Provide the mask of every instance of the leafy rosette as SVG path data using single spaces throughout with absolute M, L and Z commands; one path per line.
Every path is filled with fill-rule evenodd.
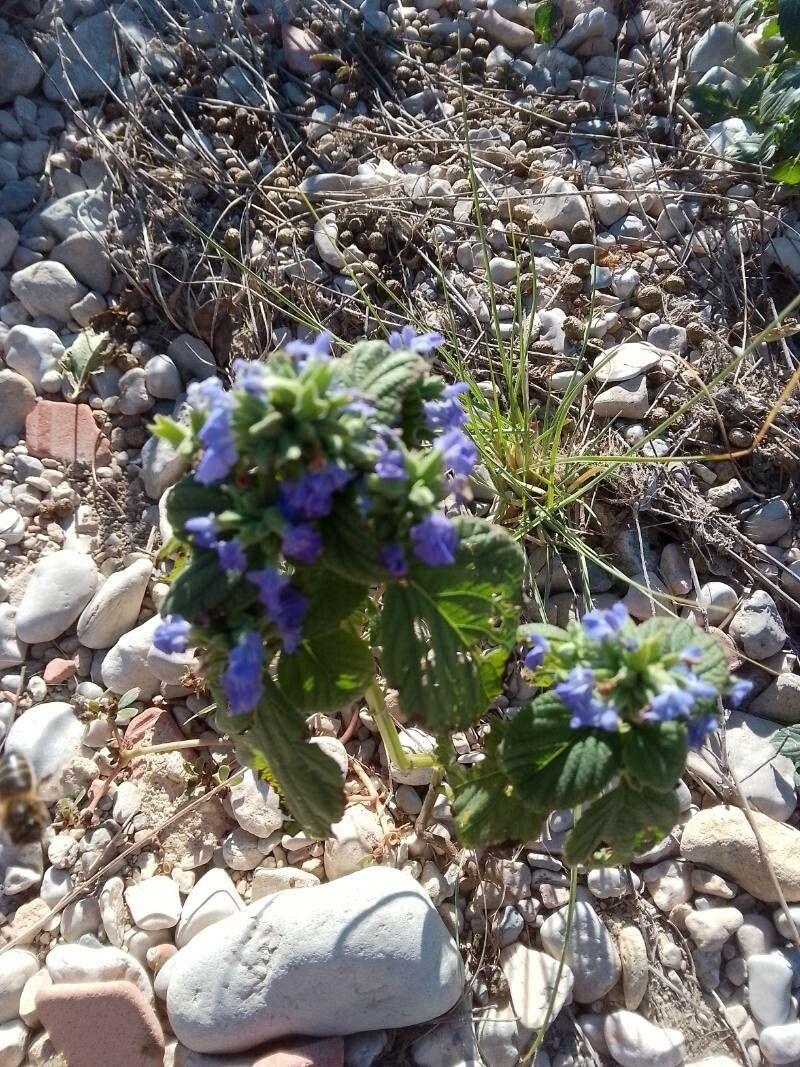
M 191 385 L 188 391 L 190 413 L 186 425 L 159 417 L 152 429 L 191 461 L 193 470 L 168 493 L 167 514 L 182 551 L 154 643 L 167 652 L 194 646 L 203 649 L 220 725 L 237 737 L 241 755 L 278 785 L 297 821 L 321 837 L 342 811 L 340 771 L 318 747 L 306 744 L 306 716 L 338 709 L 360 697 L 374 680 L 376 653 L 407 714 L 436 728 L 473 722 L 499 691 L 502 664 L 515 643 L 522 567 L 521 551 L 503 531 L 470 517 L 450 518 L 443 512 L 446 497 L 464 498 L 477 451 L 463 431 L 462 384 L 449 385 L 431 373 L 427 355 L 442 338 L 415 334 L 407 328 L 384 342 L 361 342 L 342 358 L 331 357 L 329 335 L 291 344 L 265 362 L 237 362 L 230 391 L 215 378 Z
M 647 850 L 674 827 L 680 813 L 674 787 L 684 767 L 689 747 L 698 747 L 708 732 L 716 728 L 721 698 L 734 707 L 745 695 L 750 683 L 732 681 L 721 644 L 712 636 L 683 620 L 657 617 L 637 626 L 630 620 L 622 603 L 591 612 L 565 629 L 542 624 L 520 627 L 524 670 L 531 683 L 545 690 L 511 719 L 494 724 L 485 760 L 469 771 L 457 770 L 455 809 L 463 840 L 476 844 L 539 833 L 549 812 L 564 808 L 578 808 L 578 816 L 565 844 L 565 858 L 572 863 L 620 864 Z

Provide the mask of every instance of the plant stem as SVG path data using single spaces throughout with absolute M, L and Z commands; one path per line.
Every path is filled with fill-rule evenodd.
M 435 802 L 439 794 L 444 772 L 441 767 L 436 767 L 433 772 L 431 780 L 422 806 L 415 823 L 415 830 L 417 834 L 421 834 L 426 828 L 429 822 Z
M 126 764 L 135 758 L 142 756 L 169 752 L 178 750 L 204 748 L 220 748 L 231 749 L 235 746 L 230 742 L 195 739 L 187 739 L 183 741 L 162 743 L 162 744 L 138 746 L 131 749 L 120 750 L 119 757 L 121 764 Z
M 418 753 L 407 753 L 402 747 L 397 729 L 386 707 L 383 693 L 378 683 L 374 681 L 365 692 L 365 698 L 377 726 L 389 760 L 401 771 L 407 771 L 414 767 L 436 766 L 438 762 L 433 754 Z
M 533 1064 L 554 1016 L 555 1003 L 559 993 L 559 989 L 563 971 L 565 967 L 572 927 L 577 890 L 577 866 L 573 865 L 570 869 L 569 900 L 568 902 L 563 944 L 559 959 L 553 987 L 548 1000 L 544 1021 L 534 1040 L 520 1060 L 520 1067 L 525 1067 L 529 1064 Z

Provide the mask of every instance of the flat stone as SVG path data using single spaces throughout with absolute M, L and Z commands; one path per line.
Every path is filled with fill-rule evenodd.
M 686 929 L 699 949 L 706 952 L 716 952 L 722 949 L 724 945 L 742 924 L 743 916 L 740 910 L 734 907 L 716 907 L 700 911 L 690 911 L 684 918 Z
M 140 458 L 142 470 L 142 479 L 146 493 L 152 500 L 159 500 L 168 489 L 177 482 L 188 467 L 187 459 L 179 454 L 167 440 L 152 435 L 145 443 L 141 451 Z
M 0 1064 L 4 1067 L 19 1067 L 23 1062 L 29 1031 L 21 1020 L 16 1019 L 0 1024 Z
M 93 594 L 98 580 L 97 568 L 90 556 L 70 549 L 66 549 L 41 558 L 35 566 L 18 608 L 16 617 L 17 637 L 25 643 L 42 643 L 59 637 L 77 618 Z
M 5 340 L 5 358 L 7 366 L 15 370 L 29 381 L 37 392 L 42 390 L 42 376 L 49 371 L 56 371 L 60 360 L 65 350 L 57 334 L 48 328 L 25 325 L 17 325 L 10 330 Z
M 786 822 L 795 810 L 797 800 L 794 779 L 795 770 L 792 760 L 776 751 L 769 739 L 775 730 L 775 723 L 752 714 L 732 712 L 727 723 L 726 744 L 728 761 L 735 771 L 745 795 L 756 810 L 780 822 Z M 713 744 L 708 740 L 701 749 L 701 754 L 714 770 L 722 771 Z M 755 700 L 750 708 L 754 710 Z
M 757 590 L 749 597 L 743 601 L 730 623 L 728 631 L 749 658 L 761 661 L 774 655 L 782 649 L 787 635 L 777 607 L 771 596 L 763 590 Z
M 576 222 L 591 222 L 591 215 L 587 203 L 574 184 L 558 176 L 546 180 L 543 184 L 540 196 L 534 196 L 532 206 L 536 218 L 548 231 L 561 230 L 569 233 Z
M 116 86 L 120 71 L 120 58 L 114 31 L 114 21 L 109 10 L 102 11 L 76 22 L 71 31 L 65 32 L 60 40 L 59 56 L 49 68 L 43 86 L 46 95 L 50 100 L 87 101 L 105 97 Z
M 264 867 L 254 869 L 251 890 L 251 900 L 255 901 L 271 893 L 283 892 L 294 889 L 313 887 L 320 884 L 320 879 L 312 873 L 295 867 L 272 868 Z
M 181 372 L 185 381 L 194 379 L 201 380 L 217 376 L 218 368 L 213 353 L 207 344 L 200 339 L 189 334 L 185 333 L 175 337 L 168 347 L 167 354 Z
M 593 400 L 592 407 L 598 417 L 611 419 L 615 418 L 638 419 L 643 418 L 649 409 L 649 400 L 645 375 L 639 375 L 612 385 L 598 394 Z
M 280 809 L 280 798 L 273 788 L 252 770 L 247 768 L 231 787 L 229 797 L 233 815 L 241 828 L 257 837 L 265 838 L 283 825 L 284 817 Z
M 23 662 L 25 657 L 25 644 L 19 641 L 16 635 L 16 612 L 12 604 L 0 604 L 0 670 L 15 666 Z
M 659 365 L 665 353 L 646 342 L 626 342 L 600 354 L 593 363 L 596 370 L 595 379 L 600 385 L 634 379 Z
M 625 927 L 618 933 L 617 946 L 621 962 L 623 991 L 626 1009 L 634 1011 L 638 1008 L 646 993 L 649 979 L 649 962 L 644 938 L 637 927 L 630 925 Z
M 574 978 L 573 998 L 580 1003 L 589 1003 L 602 997 L 615 985 L 621 974 L 620 959 L 613 941 L 601 918 L 590 904 L 581 900 L 575 902 L 570 939 L 566 955 L 566 962 L 572 970 Z M 540 931 L 543 948 L 557 960 L 561 955 L 566 924 L 566 908 L 562 908 L 545 919 Z
M 312 57 L 323 51 L 322 45 L 317 37 L 305 28 L 283 23 L 281 30 L 285 61 L 288 68 L 296 73 L 308 76 L 315 74 L 321 69 L 321 63 Z
M 684 1062 L 684 1039 L 680 1031 L 660 1027 L 631 1011 L 616 1011 L 607 1015 L 604 1027 L 604 1036 L 609 1050 L 615 1061 L 623 1067 L 677 1067 Z
M 41 67 L 35 55 L 19 37 L 5 33 L 0 33 L 0 104 L 10 103 L 18 96 L 26 97 L 36 88 L 41 77 Z
M 792 1022 L 783 1025 L 766 1027 L 762 1030 L 759 1036 L 759 1045 L 762 1052 L 769 1062 L 776 1065 L 793 1064 L 800 1058 L 800 1022 Z
M 748 994 L 750 1010 L 757 1022 L 766 1027 L 780 1025 L 789 1021 L 792 1009 L 792 996 L 793 969 L 788 960 L 778 952 L 763 955 L 759 954 L 749 956 L 747 963 L 748 985 Z
M 53 985 L 40 991 L 36 999 L 37 1012 L 55 1047 L 67 1057 L 69 1063 L 86 1067 L 107 1067 L 112 1063 L 125 1067 L 162 1067 L 164 1040 L 163 1031 L 152 1007 L 135 985 L 125 980 L 90 983 Z
M 491 9 L 483 14 L 481 25 L 486 35 L 489 39 L 514 51 L 521 51 L 525 48 L 536 43 L 536 34 L 528 28 L 503 17 L 496 9 Z
M 12 948 L 0 956 L 0 1023 L 4 1023 L 18 1016 L 20 999 L 25 983 L 39 970 L 36 954 L 21 948 Z
M 192 888 L 183 904 L 180 917 L 175 934 L 175 943 L 180 949 L 204 929 L 243 910 L 244 904 L 227 871 L 217 868 L 212 868 L 201 877 Z
M 500 967 L 508 983 L 510 996 L 517 1016 L 524 1027 L 539 1030 L 548 1016 L 548 1006 L 555 987 L 559 963 L 549 955 L 517 942 L 503 949 L 500 954 Z M 573 975 L 569 966 L 565 965 L 562 970 L 557 992 L 554 998 L 550 1020 L 554 1021 L 561 1009 L 572 1000 Z
M 150 700 L 160 688 L 160 680 L 148 666 L 147 657 L 152 647 L 153 633 L 161 621 L 159 616 L 154 616 L 122 636 L 104 657 L 101 669 L 102 683 L 113 692 L 120 695 L 131 689 L 139 689 L 139 699 Z
M 716 67 L 724 67 L 732 73 L 746 78 L 752 76 L 761 64 L 758 52 L 742 37 L 731 23 L 723 22 L 715 22 L 696 41 L 688 53 L 686 70 L 688 83 L 693 84 L 700 80 L 701 76 Z
M 181 916 L 181 903 L 178 887 L 173 879 L 165 875 L 156 875 L 130 885 L 125 891 L 124 898 L 134 921 L 140 929 L 149 931 L 171 929 L 177 925 Z
M 293 1033 L 321 1036 L 337 1035 L 354 1019 L 361 1030 L 403 1027 L 423 1023 L 449 1010 L 463 994 L 463 964 L 457 947 L 424 891 L 407 875 L 394 869 L 374 867 L 321 886 L 263 898 L 241 913 L 204 930 L 176 955 L 167 995 L 167 1012 L 178 1041 L 197 1052 L 233 1052 Z
M 91 649 L 110 648 L 125 634 L 135 627 L 152 571 L 152 562 L 147 559 L 138 559 L 122 570 L 110 575 L 99 588 L 78 618 L 77 633 L 81 644 Z
M 800 675 L 792 673 L 782 673 L 772 681 L 770 685 L 751 702 L 748 709 L 753 713 L 776 721 L 780 723 L 793 724 L 800 722 Z
M 333 880 L 355 873 L 366 865 L 374 862 L 373 853 L 382 843 L 384 837 L 383 830 L 375 812 L 363 805 L 357 804 L 347 808 L 341 820 L 332 825 L 330 836 L 324 843 L 324 865 L 327 878 Z
M 766 867 L 762 861 L 757 841 L 743 812 L 731 806 L 719 805 L 696 813 L 684 827 L 681 840 L 681 852 L 685 858 L 734 878 L 741 888 L 762 902 L 776 903 L 777 897 Z M 782 889 L 789 902 L 800 901 L 800 831 L 757 812 L 752 813 Z
M 77 280 L 84 284 L 93 292 L 102 296 L 108 293 L 111 287 L 112 276 L 110 259 L 100 240 L 93 233 L 77 231 L 68 234 L 62 242 L 54 247 L 50 253 L 50 258 L 66 266 Z
M 60 784 L 61 773 L 73 757 L 79 754 L 84 728 L 70 704 L 58 701 L 34 705 L 16 719 L 8 732 L 5 748 L 6 752 L 18 752 L 27 759 L 37 780 L 39 796 L 49 804 L 62 796 Z
M 89 465 L 107 465 L 112 457 L 108 440 L 102 436 L 93 416 L 92 410 L 88 405 L 40 399 L 25 421 L 26 441 L 30 454 L 42 458 L 50 458 L 69 464 L 80 461 Z
M 10 288 L 14 295 L 32 316 L 47 316 L 61 322 L 68 323 L 71 317 L 70 308 L 87 294 L 87 288 L 76 280 L 67 268 L 61 263 L 42 260 L 31 264 L 12 274 L 10 281 Z
M 52 200 L 39 214 L 40 221 L 61 241 L 67 240 L 74 234 L 89 234 L 99 238 L 103 235 L 108 224 L 109 204 L 108 199 L 102 191 L 97 189 L 81 189 Z
M 773 544 L 785 534 L 789 532 L 792 526 L 792 518 L 789 506 L 782 497 L 775 497 L 761 502 L 753 508 L 748 508 L 742 516 L 742 532 L 755 543 L 768 544 Z
M 25 425 L 26 419 L 36 404 L 36 396 L 34 388 L 26 378 L 12 370 L 0 370 L 0 394 L 2 401 L 0 408 L 0 440 L 19 435 Z
M 154 999 L 150 980 L 143 966 L 131 953 L 112 946 L 92 947 L 76 944 L 60 944 L 50 950 L 45 958 L 45 967 L 55 985 L 71 984 L 104 983 L 118 980 L 134 985 L 151 1005 Z

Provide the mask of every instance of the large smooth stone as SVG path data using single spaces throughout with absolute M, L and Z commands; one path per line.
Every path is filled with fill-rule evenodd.
M 684 827 L 681 842 L 681 852 L 686 859 L 733 878 L 741 888 L 762 902 L 777 903 L 778 899 L 766 866 L 762 860 L 757 840 L 743 812 L 736 807 L 721 805 L 697 812 Z M 753 812 L 753 818 L 772 862 L 776 876 L 788 901 L 800 901 L 800 831 L 791 826 L 778 822 L 758 812 Z
M 146 559 L 138 559 L 121 571 L 112 574 L 98 590 L 83 611 L 78 621 L 77 632 L 79 640 L 84 646 L 94 649 L 108 648 L 135 627 L 152 570 L 152 563 Z
M 604 1027 L 604 1036 L 614 1061 L 624 1067 L 676 1067 L 684 1062 L 684 1039 L 680 1031 L 660 1027 L 634 1012 L 620 1010 L 607 1015 Z
M 91 557 L 75 550 L 63 550 L 42 558 L 36 565 L 17 612 L 16 625 L 18 639 L 29 644 L 46 642 L 61 636 L 77 618 L 94 593 L 98 579 L 97 569 Z
M 59 782 L 62 771 L 73 757 L 80 753 L 84 727 L 69 703 L 57 701 L 33 706 L 15 720 L 7 736 L 6 751 L 19 753 L 26 757 L 37 780 L 39 796 L 48 803 L 53 802 L 61 797 L 62 793 Z
M 580 1003 L 589 1003 L 602 997 L 615 985 L 621 974 L 621 962 L 616 948 L 610 934 L 595 909 L 588 902 L 576 901 L 574 908 L 573 921 L 566 956 L 566 962 L 572 970 L 574 978 L 573 996 Z M 543 948 L 555 959 L 560 959 L 566 925 L 567 907 L 550 914 L 540 929 Z
M 316 887 L 267 896 L 241 912 L 200 932 L 176 957 L 167 993 L 167 1013 L 179 1042 L 196 1052 L 231 1052 L 251 1048 L 264 1041 L 292 1034 L 319 1036 L 410 1026 L 430 1020 L 453 1007 L 463 991 L 463 966 L 458 948 L 422 888 L 406 873 L 376 866 Z
M 160 680 L 148 666 L 148 656 L 152 648 L 153 633 L 161 621 L 160 616 L 154 616 L 122 636 L 106 655 L 101 668 L 101 674 L 104 685 L 114 693 L 120 695 L 134 688 L 139 689 L 139 698 L 148 701 L 160 688 Z

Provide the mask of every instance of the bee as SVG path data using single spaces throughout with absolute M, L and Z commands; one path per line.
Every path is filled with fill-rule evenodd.
M 0 755 L 0 823 L 13 844 L 20 845 L 40 839 L 49 820 L 47 809 L 37 794 L 35 777 L 28 761 L 19 753 L 11 752 Z

